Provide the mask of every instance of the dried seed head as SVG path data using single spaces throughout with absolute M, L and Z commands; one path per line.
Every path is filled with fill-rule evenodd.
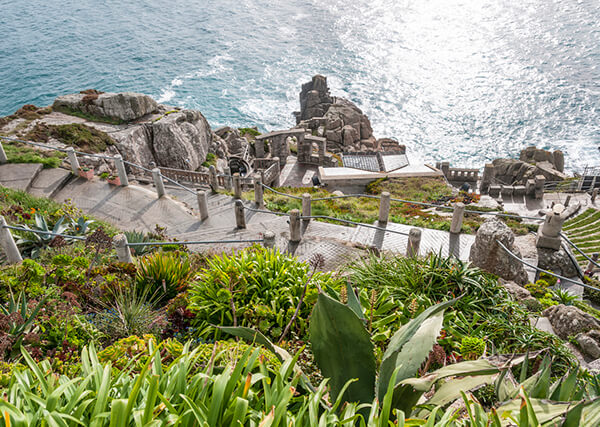
M 325 257 L 320 253 L 316 253 L 311 256 L 309 263 L 314 269 L 321 269 L 324 267 L 325 263 Z

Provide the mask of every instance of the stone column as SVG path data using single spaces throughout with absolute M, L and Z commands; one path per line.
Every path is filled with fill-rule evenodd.
M 380 197 L 379 216 L 379 224 L 387 224 L 389 217 L 390 208 L 391 202 L 391 196 L 389 192 L 382 192 Z
M 276 187 L 280 187 L 281 184 L 280 181 L 281 168 L 280 166 L 279 157 L 273 157 L 272 160 L 276 166 L 275 173 L 275 178 L 272 184 L 271 185 L 276 188 Z
M 318 143 L 318 151 L 319 161 L 319 165 L 323 165 L 324 164 L 326 149 L 326 140 L 324 137 L 323 140 Z
M 307 217 L 311 216 L 311 195 L 308 193 L 304 193 L 302 196 L 302 215 L 303 217 Z M 310 218 L 306 218 L 302 220 L 306 223 L 310 223 Z
M 199 213 L 201 221 L 203 221 L 209 217 L 208 204 L 208 196 L 207 191 L 202 190 L 198 189 L 197 192 L 197 198 L 199 210 Z
M 213 193 L 217 193 L 218 191 L 218 185 L 216 169 L 214 165 L 209 166 L 209 185 Z
M 164 184 L 160 170 L 161 169 L 155 168 L 153 169 L 152 170 L 152 175 L 155 187 L 156 187 L 158 197 L 160 198 L 164 196 L 166 194 L 164 186 Z
M 463 203 L 459 202 L 454 206 L 454 210 L 450 230 L 451 233 L 459 234 L 461 231 L 464 216 L 465 206 Z
M 263 245 L 265 248 L 269 248 L 271 249 L 275 247 L 275 234 L 271 231 L 266 231 L 263 236 Z
M 9 228 L 5 228 L 8 224 L 3 216 L 0 216 L 0 243 L 5 254 L 8 263 L 11 264 L 19 263 L 23 260 L 11 232 Z
M 543 197 L 544 191 L 544 187 L 546 180 L 546 178 L 542 175 L 538 175 L 534 177 L 535 185 L 535 190 L 534 195 L 535 199 L 542 199 Z
M 1 138 L 0 140 L 0 164 L 4 164 L 7 163 L 8 159 L 3 147 Z
M 117 173 L 118 174 L 121 186 L 127 186 L 130 184 L 129 183 L 124 162 L 123 163 L 122 155 L 118 154 L 114 157 L 115 166 Z
M 555 204 L 552 208 L 552 210 L 547 213 L 545 218 L 545 222 L 539 227 L 536 245 L 539 248 L 543 248 L 552 249 L 556 251 L 560 249 L 561 245 L 561 241 L 560 234 L 562 230 L 562 226 L 566 219 L 566 215 L 567 211 L 562 204 Z
M 409 257 L 415 257 L 419 255 L 421 235 L 421 230 L 417 228 L 411 228 L 409 232 L 407 247 L 406 256 Z
M 300 210 L 294 209 L 289 212 L 290 216 L 289 222 L 290 230 L 290 242 L 301 242 L 301 231 Z
M 256 139 L 254 144 L 255 148 L 255 152 L 256 158 L 264 158 L 265 156 L 265 144 L 263 139 Z
M 127 237 L 123 234 L 118 234 L 113 237 L 113 245 L 115 248 L 119 262 L 126 263 L 131 263 L 133 262 L 130 249 L 127 245 L 128 244 Z
M 233 180 L 234 196 L 235 199 L 241 199 L 242 197 L 242 184 L 241 177 L 239 173 L 235 173 L 233 176 Z
M 450 166 L 449 162 L 441 162 L 441 169 L 445 177 L 448 178 L 449 174 Z
M 240 229 L 244 229 L 246 228 L 246 224 L 243 201 L 239 200 L 236 200 L 234 209 L 235 209 L 236 226 Z
M 224 168 L 224 176 L 225 174 L 224 180 L 225 184 L 225 188 L 227 191 L 231 191 L 233 186 L 233 182 L 231 173 L 231 169 L 229 167 L 225 167 L 227 168 Z
M 255 173 L 254 176 L 254 197 L 256 206 L 260 209 L 264 208 L 264 190 L 262 184 L 262 177 L 260 173 Z
M 66 151 L 68 156 L 69 161 L 71 165 L 71 170 L 74 175 L 78 175 L 80 166 L 78 161 L 77 156 L 73 147 L 67 147 Z
M 483 194 L 487 194 L 489 190 L 489 186 L 492 184 L 494 173 L 494 168 L 493 164 L 489 163 L 485 164 L 480 186 L 480 193 Z

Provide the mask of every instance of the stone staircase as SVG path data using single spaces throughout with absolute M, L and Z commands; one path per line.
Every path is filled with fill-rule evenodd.
M 0 167 L 0 184 L 10 188 L 23 191 L 28 192 L 35 196 L 51 198 L 55 196 L 72 178 L 71 172 L 60 168 L 44 169 L 42 164 L 31 163 L 33 164 L 5 164 Z

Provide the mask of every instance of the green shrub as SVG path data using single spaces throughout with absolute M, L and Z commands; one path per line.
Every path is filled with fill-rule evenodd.
M 540 279 L 534 283 L 530 283 L 525 285 L 525 289 L 529 290 L 532 295 L 533 296 L 537 298 L 541 298 L 545 296 L 548 291 L 549 283 L 544 280 Z
M 539 280 L 542 280 L 547 283 L 548 287 L 552 287 L 556 285 L 558 278 L 552 275 L 548 274 L 544 272 L 541 272 L 539 276 Z
M 192 273 L 190 263 L 187 254 L 180 252 L 169 252 L 160 251 L 145 256 L 139 260 L 137 264 L 136 283 L 137 290 L 146 290 L 149 297 L 158 303 L 163 304 L 174 297 L 188 286 L 187 282 L 190 278 Z
M 486 345 L 484 340 L 480 338 L 474 337 L 464 337 L 461 342 L 460 352 L 463 359 L 468 360 L 475 360 L 481 357 L 484 353 Z
M 310 278 L 309 266 L 276 250 L 254 247 L 230 255 L 224 254 L 207 260 L 207 266 L 201 270 L 200 278 L 190 287 L 190 310 L 195 314 L 194 325 L 198 327 L 200 336 L 206 337 L 214 333 L 220 335 L 211 325 L 239 325 L 259 328 L 262 333 L 275 340 L 279 338 L 293 314 L 305 284 Z M 304 336 L 308 324 L 307 320 L 317 296 L 316 287 L 309 287 L 292 332 L 300 336 Z M 320 286 L 336 286 L 328 274 L 316 273 L 311 281 Z
M 24 292 L 29 297 L 34 298 L 43 295 L 46 291 L 45 281 L 46 279 L 46 271 L 44 267 L 35 261 L 30 259 L 24 259 L 21 264 L 6 266 L 0 269 L 0 297 L 4 300 L 8 299 L 11 292 L 16 293 Z
M 213 153 L 207 153 L 206 158 L 206 159 L 202 164 L 202 166 L 207 167 L 213 166 L 216 165 L 217 160 L 217 156 Z
M 47 142 L 50 138 L 54 138 L 67 145 L 75 147 L 85 152 L 94 153 L 105 151 L 109 146 L 114 145 L 112 138 L 106 133 L 97 129 L 84 124 L 76 123 L 57 125 L 48 125 L 44 123 L 37 123 L 33 129 L 26 136 L 27 139 L 39 142 Z
M 151 355 L 149 341 L 152 340 L 155 348 L 158 342 L 154 336 L 147 334 L 142 337 L 132 336 L 118 340 L 97 354 L 101 363 L 111 362 L 116 369 L 121 370 L 127 367 L 135 360 L 135 372 L 139 371 Z M 161 349 L 159 354 L 164 368 L 182 354 L 183 345 L 177 341 L 172 339 L 168 339 L 159 344 Z

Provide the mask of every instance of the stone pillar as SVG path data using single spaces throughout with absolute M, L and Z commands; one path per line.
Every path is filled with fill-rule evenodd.
M 7 163 L 8 159 L 3 147 L 1 138 L 0 140 L 0 164 L 4 164 Z
M 390 201 L 391 196 L 389 192 L 382 192 L 380 197 L 379 216 L 379 224 L 387 224 L 389 218 L 389 214 L 390 210 L 391 200 Z
M 129 183 L 125 166 L 121 155 L 117 154 L 114 158 L 115 166 L 120 182 L 121 186 L 127 186 L 130 184 Z
M 494 168 L 493 164 L 489 163 L 485 164 L 483 173 L 480 186 L 480 193 L 483 194 L 487 194 L 489 190 L 489 186 L 492 184 L 494 175 Z
M 259 173 L 255 173 L 254 176 L 254 198 L 256 206 L 260 209 L 264 208 L 264 190 L 262 184 L 262 175 Z
M 234 196 L 235 199 L 241 199 L 242 197 L 242 184 L 241 177 L 239 173 L 235 173 L 233 176 L 233 180 Z
M 213 193 L 217 193 L 218 191 L 218 183 L 216 169 L 214 165 L 209 166 L 209 185 Z
M 409 257 L 415 257 L 419 255 L 421 235 L 421 230 L 417 228 L 411 228 L 409 232 L 407 247 L 406 256 Z
M 161 174 L 160 169 L 156 168 L 152 169 L 152 175 L 155 187 L 156 187 L 158 197 L 160 198 L 164 196 L 166 194 L 165 191 L 164 185 Z
M 197 198 L 199 210 L 199 213 L 201 221 L 203 221 L 209 217 L 208 204 L 208 196 L 207 191 L 202 190 L 198 189 L 197 192 Z
M 307 217 L 311 216 L 311 195 L 308 193 L 304 193 L 302 196 L 302 215 L 303 217 Z M 302 220 L 306 223 L 310 223 L 310 218 L 306 218 Z
M 225 167 L 227 168 L 224 168 L 224 176 L 225 174 L 224 180 L 225 184 L 225 188 L 227 191 L 231 191 L 233 187 L 233 182 L 231 173 L 231 169 L 229 167 Z
M 326 149 L 326 140 L 324 137 L 323 140 L 319 142 L 318 143 L 318 151 L 319 161 L 319 165 L 323 165 L 324 164 Z
M 244 229 L 246 228 L 246 224 L 244 208 L 243 202 L 240 200 L 236 200 L 235 203 L 235 207 L 234 205 L 235 212 L 236 224 L 237 228 Z
M 450 230 L 451 233 L 459 234 L 461 231 L 464 216 L 465 206 L 463 203 L 459 202 L 454 206 L 454 210 Z
M 564 172 L 564 155 L 562 151 L 560 150 L 555 150 L 552 154 L 554 166 L 556 170 L 560 172 Z
M 596 202 L 595 201 L 598 195 L 598 188 L 594 188 L 591 195 L 591 202 L 592 204 Z
M 119 262 L 124 263 L 131 263 L 133 262 L 130 249 L 127 245 L 128 244 L 127 237 L 123 234 L 118 234 L 113 237 L 113 245 L 115 248 Z
M 445 177 L 448 178 L 449 174 L 450 165 L 449 162 L 441 162 L 441 169 Z
M 70 164 L 71 164 L 71 170 L 74 175 L 78 175 L 80 166 L 78 161 L 77 156 L 73 147 L 68 147 L 66 150 Z
M 536 245 L 539 248 L 543 248 L 552 249 L 556 251 L 560 249 L 561 245 L 561 239 L 559 235 L 562 230 L 562 226 L 566 219 L 566 215 L 567 211 L 562 204 L 555 204 L 552 208 L 552 210 L 547 213 L 545 218 L 545 222 L 539 227 Z
M 263 247 L 271 249 L 275 247 L 275 234 L 271 231 L 266 231 L 263 236 Z
M 301 231 L 300 210 L 294 209 L 289 212 L 290 216 L 289 222 L 290 230 L 290 242 L 301 242 Z
M 275 178 L 272 184 L 273 187 L 280 187 L 281 184 L 280 181 L 281 168 L 280 166 L 279 157 L 275 157 L 272 159 L 276 167 L 275 174 Z
M 265 156 L 265 144 L 263 139 L 256 139 L 254 145 L 256 158 L 264 158 Z
M 571 195 L 567 195 L 564 205 L 566 207 L 568 207 L 570 203 L 571 197 Z
M 535 185 L 535 191 L 534 195 L 535 199 L 542 199 L 543 197 L 544 191 L 544 187 L 546 180 L 546 178 L 542 175 L 538 175 L 534 177 Z
M 8 224 L 3 216 L 0 216 L 0 243 L 5 254 L 8 263 L 11 264 L 19 263 L 23 260 L 11 232 L 9 228 L 5 228 Z

